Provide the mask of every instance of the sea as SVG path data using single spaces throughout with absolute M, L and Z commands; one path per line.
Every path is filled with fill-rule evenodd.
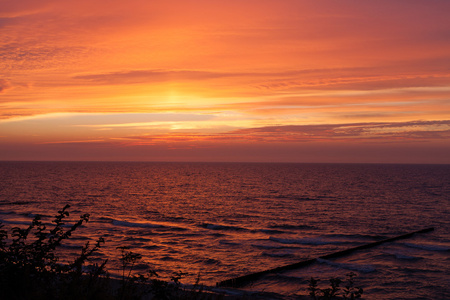
M 450 299 L 450 165 L 247 163 L 118 162 L 0 162 L 0 220 L 6 228 L 26 226 L 39 213 L 49 227 L 57 211 L 69 204 L 67 224 L 72 224 L 83 214 L 90 213 L 90 221 L 75 231 L 69 240 L 61 246 L 61 260 L 70 261 L 87 241 L 93 243 L 102 236 L 106 242 L 94 257 L 99 260 L 108 259 L 107 269 L 112 276 L 121 276 L 120 246 L 143 256 L 133 268 L 134 272 L 145 274 L 149 268 L 157 273 L 161 279 L 169 279 L 177 272 L 182 275 L 180 281 L 187 286 L 199 280 L 206 288 L 224 293 L 247 295 L 263 291 L 275 299 L 292 299 L 308 295 L 308 279 L 317 278 L 321 287 L 326 288 L 330 278 L 338 277 L 344 280 L 349 273 L 354 272 L 354 285 L 363 288 L 363 299 Z M 291 264 L 430 227 L 434 230 L 330 259 L 318 259 L 315 263 L 287 271 L 273 272 L 237 288 L 215 287 L 217 282 Z

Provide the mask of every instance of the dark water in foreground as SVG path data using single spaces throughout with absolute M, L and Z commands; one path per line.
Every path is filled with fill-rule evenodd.
M 450 299 L 450 165 L 376 165 L 203 163 L 154 163 L 0 162 L 0 219 L 8 226 L 27 224 L 37 212 L 49 218 L 66 204 L 70 204 L 73 219 L 83 213 L 91 213 L 91 222 L 77 233 L 64 253 L 77 253 L 87 240 L 104 236 L 106 244 L 100 257 L 114 257 L 108 268 L 114 273 L 119 252 L 115 247 L 126 246 L 143 255 L 143 261 L 149 264 L 163 277 L 169 277 L 172 271 L 186 272 L 183 283 L 192 283 L 199 273 L 204 284 L 213 285 L 218 281 L 291 263 L 389 237 L 433 226 L 435 231 L 359 252 L 343 258 L 324 260 L 305 268 L 268 276 L 242 289 L 249 291 L 263 290 L 289 296 L 306 293 L 307 281 L 312 275 L 326 281 L 329 277 L 343 276 L 351 271 L 357 274 L 356 283 L 363 288 L 366 299 Z

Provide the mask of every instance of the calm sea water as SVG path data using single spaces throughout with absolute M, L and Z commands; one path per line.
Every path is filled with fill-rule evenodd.
M 288 264 L 355 246 L 429 227 L 436 227 L 434 232 L 417 235 L 412 238 L 386 244 L 337 259 L 325 260 L 305 268 L 267 276 L 242 288 L 247 291 L 263 290 L 285 296 L 306 295 L 307 280 L 312 276 L 319 278 L 324 282 L 330 277 L 343 276 L 351 271 L 357 274 L 356 284 L 364 288 L 365 299 L 450 299 L 450 165 L 388 165 L 197 163 L 42 162 L 0 162 L 0 220 L 8 226 L 26 225 L 35 214 L 41 214 L 49 220 L 66 204 L 71 204 L 71 218 L 75 219 L 83 213 L 91 213 L 91 221 L 76 233 L 70 244 L 65 245 L 65 254 L 76 254 L 85 242 L 103 236 L 106 241 L 99 258 L 110 257 L 109 269 L 113 274 L 117 273 L 118 246 L 126 246 L 143 255 L 143 264 L 148 264 L 165 279 L 175 271 L 185 272 L 182 282 L 193 283 L 199 273 L 203 284 L 212 285 L 222 280 Z M 143 265 L 139 265 L 138 270 L 145 272 Z

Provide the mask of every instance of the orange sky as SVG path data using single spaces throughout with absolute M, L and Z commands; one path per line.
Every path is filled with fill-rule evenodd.
M 0 160 L 110 160 L 350 162 L 450 163 L 450 10 L 450 1 L 384 0 L 379 1 L 227 0 L 167 0 L 163 1 L 65 0 L 0 0 Z

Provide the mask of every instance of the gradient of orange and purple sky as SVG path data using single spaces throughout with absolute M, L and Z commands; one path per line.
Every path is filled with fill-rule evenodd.
M 450 0 L 388 0 L 368 1 L 346 0 L 332 1 L 276 0 L 166 0 L 162 1 L 134 0 L 123 1 L 107 0 L 0 0 L 0 160 L 237 161 L 436 163 L 450 163 Z

